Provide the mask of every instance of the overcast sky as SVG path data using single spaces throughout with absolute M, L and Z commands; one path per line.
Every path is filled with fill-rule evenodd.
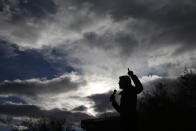
M 78 112 L 84 115 L 93 115 L 106 112 L 111 111 L 111 107 L 106 107 L 108 110 L 101 108 L 107 100 L 103 100 L 103 97 L 108 98 L 107 93 L 116 88 L 118 89 L 118 77 L 122 75 L 126 75 L 128 67 L 135 72 L 143 83 L 159 78 L 174 78 L 180 75 L 186 66 L 194 70 L 196 66 L 196 1 L 194 0 L 0 0 L 0 95 L 1 113 L 6 114 L 3 108 L 11 110 L 13 106 L 23 105 L 19 108 L 28 107 L 37 109 L 34 111 L 47 110 L 54 111 L 54 109 L 71 113 Z M 8 113 L 9 114 L 18 116 L 18 114 Z M 96 101 L 100 98 L 103 101 Z

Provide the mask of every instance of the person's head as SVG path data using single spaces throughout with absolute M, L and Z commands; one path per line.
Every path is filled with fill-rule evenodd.
M 130 88 L 132 86 L 130 77 L 126 75 L 124 76 L 120 76 L 119 79 L 119 88 L 122 89 Z

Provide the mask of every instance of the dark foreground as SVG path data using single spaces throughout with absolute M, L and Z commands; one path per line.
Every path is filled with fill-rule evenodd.
M 196 113 L 194 113 L 190 111 L 191 112 L 183 113 L 179 112 L 167 113 L 138 113 L 138 131 L 196 131 Z M 120 127 L 119 123 L 120 121 L 119 117 L 110 117 L 106 118 L 102 118 L 94 119 L 82 120 L 81 123 L 81 127 L 87 131 L 120 131 Z M 131 124 L 130 122 L 130 126 L 131 128 Z

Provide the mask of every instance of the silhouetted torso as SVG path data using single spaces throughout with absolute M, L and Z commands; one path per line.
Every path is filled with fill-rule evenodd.
M 136 92 L 134 88 L 130 88 L 130 89 L 125 90 L 120 93 L 121 97 L 120 105 L 121 111 L 119 112 L 121 116 L 122 115 L 127 115 L 131 114 L 136 111 L 136 108 L 137 96 Z
M 130 88 L 126 90 L 125 90 L 120 93 L 121 97 L 120 106 L 120 113 L 119 111 L 120 115 L 121 122 L 120 125 L 121 123 L 121 127 L 123 130 L 127 130 L 129 129 L 134 131 L 136 130 L 137 122 L 136 111 L 137 95 L 136 90 L 134 88 Z

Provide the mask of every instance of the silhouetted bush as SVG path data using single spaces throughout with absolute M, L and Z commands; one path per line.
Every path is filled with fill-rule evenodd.
M 161 82 L 161 80 L 157 83 L 154 86 L 153 90 L 152 90 L 148 92 L 144 92 L 143 96 L 142 98 L 138 100 L 138 106 L 139 106 L 138 110 L 141 112 L 168 112 L 185 111 L 183 112 L 192 111 L 196 111 L 196 74 L 189 72 L 185 74 L 176 79 L 169 83 L 165 82 Z
M 191 72 L 186 72 L 186 73 L 182 75 L 176 79 L 170 80 L 169 79 L 164 81 L 160 80 L 155 84 L 153 89 L 147 92 L 144 92 L 143 97 L 138 100 L 138 126 L 140 131 L 146 130 L 171 131 L 176 130 L 180 131 L 195 130 L 196 128 L 194 125 L 194 123 L 196 115 L 196 74 L 195 74 Z

